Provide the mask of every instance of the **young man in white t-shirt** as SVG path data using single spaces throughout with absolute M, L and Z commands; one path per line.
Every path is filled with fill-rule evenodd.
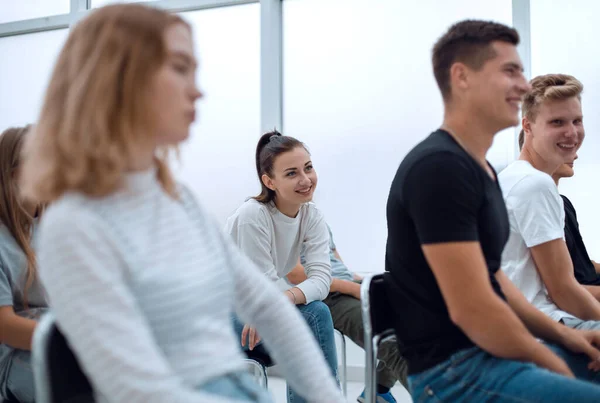
M 564 238 L 565 215 L 563 201 L 551 176 L 562 164 L 573 161 L 585 135 L 582 120 L 581 98 L 582 84 L 572 76 L 556 74 L 535 77 L 531 82 L 532 89 L 524 98 L 522 123 L 525 136 L 525 141 L 519 158 L 500 173 L 498 177 L 508 211 L 510 226 L 510 235 L 502 255 L 502 269 L 530 302 L 553 319 L 575 328 L 600 329 L 600 303 L 574 278 L 572 262 Z
M 564 203 L 565 219 L 565 241 L 573 264 L 575 279 L 589 292 L 600 302 L 600 263 L 596 262 L 590 258 L 585 244 L 579 229 L 579 225 L 575 208 L 567 196 L 561 194 Z M 571 161 L 560 166 L 552 175 L 553 180 L 558 188 L 561 179 L 573 177 L 575 173 L 574 168 L 575 161 Z M 523 148 L 525 133 L 521 130 L 518 138 L 519 150 Z

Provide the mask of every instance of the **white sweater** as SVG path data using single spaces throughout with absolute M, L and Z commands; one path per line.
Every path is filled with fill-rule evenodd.
M 225 231 L 231 235 L 238 246 L 264 273 L 283 290 L 291 287 L 285 276 L 297 265 L 303 245 L 307 279 L 296 286 L 305 294 L 306 303 L 325 299 L 329 293 L 331 282 L 331 269 L 328 228 L 322 214 L 313 203 L 307 203 L 302 205 L 296 217 L 292 218 L 281 213 L 273 203 L 264 204 L 250 198 L 226 221 Z
M 91 198 L 78 194 L 67 194 L 50 206 L 41 221 L 38 247 L 39 271 L 60 327 L 77 355 L 101 402 L 146 403 L 220 402 L 226 400 L 197 390 L 201 385 L 212 378 L 245 369 L 239 338 L 235 336 L 231 320 L 233 311 L 246 322 L 256 326 L 274 358 L 283 368 L 293 389 L 304 393 L 310 402 L 343 402 L 342 397 L 315 341 L 298 312 L 278 290 L 239 251 L 195 201 L 187 189 L 181 189 L 181 200 L 174 200 L 163 191 L 156 179 L 155 169 L 127 176 L 124 189 L 104 198 Z

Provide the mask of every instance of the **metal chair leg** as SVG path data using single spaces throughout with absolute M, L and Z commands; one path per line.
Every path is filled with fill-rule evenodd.
M 268 390 L 268 378 L 267 374 L 266 367 L 257 361 L 250 359 L 243 360 L 252 368 L 252 374 L 255 380 L 260 385 L 264 388 Z
M 365 403 L 375 403 L 375 385 L 374 378 L 376 363 L 375 365 L 376 360 L 373 355 L 372 346 L 370 343 L 366 342 L 365 345 L 366 349 L 366 353 L 365 378 Z
M 377 357 L 378 353 L 378 341 L 373 343 L 373 349 L 371 359 L 372 364 L 371 367 L 371 390 L 370 395 L 371 403 L 376 403 L 377 379 L 377 365 L 378 361 Z
M 268 390 L 268 381 L 267 368 L 263 365 L 261 365 L 263 379 L 264 381 L 264 388 Z
M 343 394 L 346 398 L 347 396 L 347 359 L 346 342 L 344 334 L 340 330 L 335 329 L 336 334 L 340 335 L 342 348 L 341 361 L 341 365 L 342 369 L 341 371 L 340 382 L 342 389 Z
M 343 333 L 336 329 L 335 331 L 338 333 L 342 341 L 342 357 L 341 361 L 342 367 L 342 375 L 340 381 L 342 385 L 342 391 L 345 397 L 348 397 L 348 367 L 346 363 L 346 337 Z

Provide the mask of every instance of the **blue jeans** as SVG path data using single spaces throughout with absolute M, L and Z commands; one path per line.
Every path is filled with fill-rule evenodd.
M 600 321 L 585 321 L 580 319 L 574 318 L 570 318 L 564 317 L 566 318 L 561 319 L 561 323 L 562 323 L 568 327 L 575 329 L 582 330 L 600 330 Z
M 258 385 L 247 372 L 229 374 L 213 379 L 198 387 L 199 390 L 221 397 L 238 401 L 258 403 L 273 403 L 273 399 L 267 390 Z
M 410 375 L 408 379 L 412 397 L 415 403 L 426 402 L 545 402 L 572 402 L 583 403 L 600 402 L 600 386 L 588 381 L 599 381 L 598 374 L 587 369 L 588 360 L 586 356 L 571 353 L 561 347 L 554 345 L 547 345 L 563 359 L 579 379 L 571 379 L 538 367 L 533 364 L 497 358 L 476 347 L 459 351 L 443 362 L 419 374 Z
M 333 322 L 329 308 L 321 301 L 314 301 L 306 305 L 295 305 L 306 321 L 323 353 L 324 357 L 334 376 L 339 383 L 337 372 L 337 360 Z M 291 389 L 288 384 L 287 390 L 288 392 L 288 403 L 302 403 L 307 402 L 302 397 Z M 234 327 L 235 331 L 240 337 L 244 326 L 239 320 L 234 319 Z M 244 351 L 248 351 L 248 340 L 245 347 L 243 347 Z
M 33 375 L 30 361 L 31 359 L 31 353 L 27 351 L 15 349 L 12 353 L 4 384 L 0 386 L 0 402 L 2 398 L 23 403 L 31 403 L 35 401 L 35 391 Z

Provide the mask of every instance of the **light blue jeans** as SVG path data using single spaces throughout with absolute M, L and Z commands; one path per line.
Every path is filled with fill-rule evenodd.
M 463 350 L 456 353 L 447 360 L 430 369 L 418 374 L 410 375 L 408 379 L 412 397 L 415 403 L 426 402 L 453 402 L 457 403 L 468 402 L 517 402 L 521 403 L 538 402 L 582 403 L 600 402 L 600 385 L 592 383 L 600 381 L 599 374 L 587 369 L 588 360 L 587 356 L 571 353 L 559 346 L 548 344 L 551 349 L 563 358 L 578 379 L 571 379 L 538 367 L 533 364 L 497 358 L 476 347 Z
M 567 317 L 563 318 L 559 321 L 568 327 L 579 330 L 600 330 L 600 321 L 592 321 L 594 320 L 586 321 L 575 318 L 570 318 Z
M 245 372 L 228 374 L 209 381 L 198 387 L 199 390 L 221 397 L 237 401 L 259 403 L 272 403 L 274 402 L 269 392 L 254 381 L 251 375 Z
M 31 352 L 22 350 L 13 350 L 10 361 L 3 384 L 0 387 L 0 398 L 13 401 L 15 400 L 22 403 L 31 403 L 35 401 L 35 390 L 32 370 L 31 365 Z
M 323 353 L 326 361 L 331 370 L 333 375 L 339 384 L 337 369 L 337 357 L 333 323 L 330 311 L 327 305 L 321 301 L 314 301 L 306 305 L 295 305 L 306 321 Z M 288 384 L 287 390 L 288 392 L 288 403 L 306 403 L 305 399 L 291 389 Z M 241 334 L 244 326 L 239 320 L 234 319 L 234 328 L 237 335 L 241 338 Z M 248 351 L 248 341 L 243 349 Z

